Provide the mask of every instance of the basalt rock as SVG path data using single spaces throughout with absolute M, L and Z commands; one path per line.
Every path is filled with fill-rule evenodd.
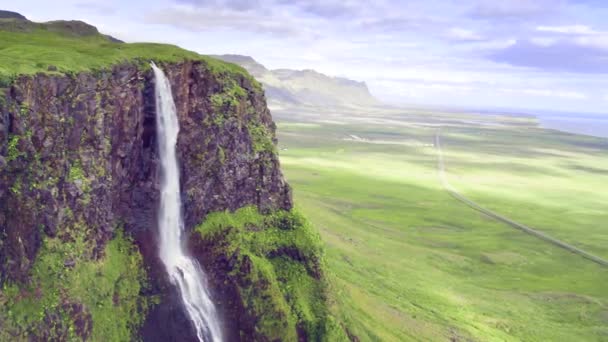
M 158 258 L 156 245 L 159 178 L 156 139 L 154 84 L 153 74 L 146 64 L 127 62 L 105 70 L 67 75 L 39 75 L 17 77 L 4 94 L 0 93 L 0 284 L 30 282 L 32 266 L 45 239 L 50 238 L 73 241 L 77 232 L 93 247 L 85 253 L 89 260 L 103 259 L 105 247 L 118 226 L 134 239 L 144 260 L 149 280 L 141 295 L 159 299 L 159 303 L 152 307 L 140 334 L 148 340 L 189 340 L 193 338 L 188 320 Z M 291 191 L 282 176 L 275 150 L 275 126 L 266 105 L 264 93 L 255 81 L 243 74 L 217 71 L 204 61 L 186 61 L 161 65 L 171 82 L 181 128 L 178 143 L 178 156 L 181 165 L 182 199 L 186 230 L 190 231 L 212 212 L 237 209 L 249 205 L 257 206 L 262 212 L 292 209 Z M 80 328 L 76 335 L 85 338 L 89 336 L 92 323 L 87 308 L 72 302 L 66 310 Z M 65 260 L 65 267 L 74 267 L 74 260 Z M 216 261 L 200 260 L 204 268 Z M 54 321 L 52 315 L 43 319 Z

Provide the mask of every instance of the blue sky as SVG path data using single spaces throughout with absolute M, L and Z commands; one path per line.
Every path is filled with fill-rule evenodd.
M 377 0 L 372 2 L 347 0 L 168 0 L 126 1 L 66 0 L 62 1 L 32 0 L 8 1 L 0 0 L 0 8 L 17 11 L 36 21 L 60 19 L 80 19 L 97 26 L 101 31 L 127 41 L 153 41 L 173 43 L 198 52 L 211 54 L 234 53 L 252 56 L 269 68 L 315 69 L 328 74 L 366 81 L 374 95 L 383 100 L 394 103 L 483 108 L 514 108 L 558 110 L 576 112 L 608 112 L 608 57 L 608 1 L 600 0 Z

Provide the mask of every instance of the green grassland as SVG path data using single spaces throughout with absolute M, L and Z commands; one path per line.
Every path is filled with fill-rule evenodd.
M 72 73 L 99 70 L 124 62 L 138 62 L 147 67 L 150 60 L 158 62 L 171 62 L 187 60 L 199 60 L 205 62 L 212 71 L 234 74 L 240 74 L 250 78 L 249 74 L 242 68 L 236 65 L 198 54 L 172 45 L 151 43 L 118 43 L 101 34 L 88 32 L 82 34 L 69 22 L 63 26 L 61 21 L 47 24 L 23 23 L 24 27 L 13 28 L 10 20 L 0 20 L 0 88 L 9 84 L 12 78 L 18 75 L 41 73 Z
M 599 205 L 606 202 L 608 175 L 604 174 L 608 160 L 602 140 L 537 129 L 532 119 L 467 114 L 382 112 L 350 113 L 312 110 L 308 112 L 280 111 L 274 113 L 279 125 L 279 144 L 283 169 L 294 191 L 298 207 L 319 229 L 327 249 L 327 258 L 333 290 L 333 310 L 362 341 L 434 340 L 517 341 L 599 341 L 608 339 L 608 269 L 486 217 L 452 198 L 441 186 L 437 172 L 437 154 L 433 144 L 434 135 L 441 130 L 450 183 L 481 203 L 501 213 L 603 256 L 608 256 L 603 225 L 607 220 Z
M 520 132 L 507 129 L 492 129 L 477 137 L 474 141 L 463 142 L 456 136 L 447 135 L 444 139 L 444 149 L 447 157 L 449 177 L 455 187 L 472 199 L 495 211 L 503 213 L 514 220 L 521 221 L 565 242 L 608 259 L 608 235 L 606 231 L 608 195 L 608 175 L 607 140 L 536 129 Z
M 441 131 L 449 181 L 460 191 L 486 207 L 602 257 L 608 258 L 608 236 L 605 225 L 608 220 L 608 161 L 606 140 L 597 139 L 538 129 L 532 119 L 430 111 L 372 110 L 360 113 L 313 109 L 307 112 L 295 111 L 277 112 L 282 167 L 293 188 L 298 208 L 320 231 L 327 250 L 332 312 L 346 324 L 349 331 L 364 341 L 438 340 L 519 341 L 608 341 L 608 269 L 486 217 L 452 198 L 441 186 L 437 173 L 437 154 L 432 142 L 435 134 Z M 62 74 L 103 69 L 122 62 L 202 60 L 212 71 L 245 74 L 242 68 L 165 44 L 119 44 L 100 34 L 79 35 L 62 29 L 60 24 L 27 26 L 24 30 L 0 23 L 0 88 L 6 87 L 16 75 L 40 73 Z M 96 308 L 92 316 L 109 318 L 103 296 L 114 284 L 100 287 L 102 293 L 84 291 L 100 274 L 116 280 L 122 274 L 134 274 L 124 292 L 128 299 L 140 289 L 140 275 L 132 271 L 141 262 L 121 242 L 108 245 L 107 259 L 98 264 L 86 263 L 63 275 L 74 295 Z M 92 330 L 93 338 L 128 337 L 131 321 L 119 317 L 124 324 L 116 328 L 111 321 Z M 36 271 L 60 269 L 62 259 L 53 257 L 66 252 L 47 240 L 48 258 L 41 260 Z M 18 316 L 22 310 L 10 301 L 22 295 L 17 288 L 5 288 L 0 304 L 12 305 L 15 325 L 32 325 Z M 62 310 L 54 294 L 31 307 L 42 318 L 47 307 Z M 121 315 L 131 316 L 138 304 L 135 299 L 126 302 Z M 49 284 L 49 294 L 65 291 Z M 46 287 L 46 276 L 34 279 Z M 260 139 L 258 147 L 265 150 L 268 144 Z M 223 105 L 225 99 L 216 98 L 215 105 Z M 125 266 L 114 271 L 115 263 Z

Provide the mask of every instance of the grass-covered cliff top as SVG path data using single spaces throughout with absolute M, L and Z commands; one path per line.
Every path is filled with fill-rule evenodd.
M 228 63 L 171 45 L 150 43 L 123 43 L 99 33 L 96 28 L 85 23 L 76 21 L 61 21 L 45 23 L 34 23 L 28 20 L 12 19 L 0 19 L 0 80 L 10 78 L 16 75 L 41 73 L 62 73 L 77 72 L 102 69 L 118 63 L 135 60 L 145 62 L 152 60 L 156 61 L 175 62 L 185 60 L 200 60 L 206 62 L 211 70 L 219 72 L 226 72 L 251 77 L 244 69 L 236 65 Z

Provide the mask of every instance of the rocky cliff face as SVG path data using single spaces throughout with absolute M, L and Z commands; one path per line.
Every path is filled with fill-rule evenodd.
M 89 339 L 107 337 L 100 322 L 117 310 L 125 314 L 125 331 L 150 340 L 187 340 L 193 338 L 187 319 L 157 257 L 156 234 L 159 178 L 156 148 L 154 88 L 151 70 L 143 64 L 125 63 L 106 70 L 68 75 L 38 75 L 17 77 L 0 98 L 0 284 L 0 307 L 6 306 L 8 314 L 0 316 L 0 327 L 6 336 L 66 339 L 71 336 Z M 280 212 L 290 215 L 292 203 L 289 187 L 283 179 L 275 150 L 275 128 L 260 86 L 247 75 L 217 70 L 203 60 L 161 65 L 171 81 L 181 127 L 178 144 L 186 231 L 190 232 L 210 214 L 254 206 L 259 215 L 274 217 Z M 219 248 L 236 243 L 226 240 L 227 234 L 212 235 L 192 233 L 192 244 L 203 267 L 210 271 L 211 285 L 224 317 L 225 327 L 230 340 L 249 340 L 257 329 L 256 340 L 268 340 L 295 337 L 305 341 L 313 330 L 321 334 L 319 317 L 312 319 L 295 314 L 291 299 L 299 296 L 279 291 L 275 301 L 282 311 L 273 317 L 282 329 L 258 329 L 266 312 L 250 305 L 257 295 L 264 295 L 265 282 L 285 283 L 290 277 L 272 274 L 253 278 L 247 268 L 247 252 Z M 304 251 L 304 244 L 282 243 L 276 248 L 258 249 L 252 241 L 258 259 L 286 258 L 301 265 L 321 287 L 307 296 L 324 299 L 319 255 Z M 113 279 L 108 291 L 95 300 L 73 289 L 67 279 L 81 285 L 90 274 L 93 288 L 97 282 Z M 260 220 L 248 234 L 286 226 L 297 234 L 302 223 Z M 101 277 L 114 260 L 134 267 L 119 274 Z M 32 313 L 18 311 L 23 301 L 38 301 L 40 312 Z M 146 274 L 131 278 L 140 263 L 135 255 L 142 253 Z M 130 315 L 144 314 L 140 319 L 131 321 Z M 238 265 L 242 274 L 232 272 Z M 127 247 L 132 240 L 136 247 Z M 323 310 L 314 313 L 325 315 Z
M 69 78 L 43 75 L 19 78 L 6 95 L 2 109 L 3 172 L 0 181 L 0 197 L 3 208 L 0 222 L 7 237 L 5 244 L 3 277 L 16 280 L 24 280 L 39 243 L 41 233 L 53 237 L 64 233 L 73 222 L 80 222 L 91 228 L 89 235 L 102 248 L 118 222 L 122 222 L 128 232 L 155 231 L 158 185 L 153 84 L 150 71 L 126 64 L 96 75 L 84 73 Z M 253 203 L 264 210 L 292 207 L 289 190 L 281 175 L 276 156 L 271 150 L 255 151 L 254 140 L 248 129 L 251 125 L 259 125 L 273 140 L 275 128 L 261 92 L 246 78 L 234 80 L 246 92 L 239 100 L 234 115 L 218 114 L 211 101 L 212 95 L 222 96 L 226 86 L 208 71 L 203 63 L 191 62 L 167 66 L 167 73 L 172 82 L 182 130 L 178 144 L 183 176 L 184 214 L 188 230 L 198 223 L 211 211 L 234 210 Z M 59 215 L 66 208 L 70 208 L 72 215 Z

